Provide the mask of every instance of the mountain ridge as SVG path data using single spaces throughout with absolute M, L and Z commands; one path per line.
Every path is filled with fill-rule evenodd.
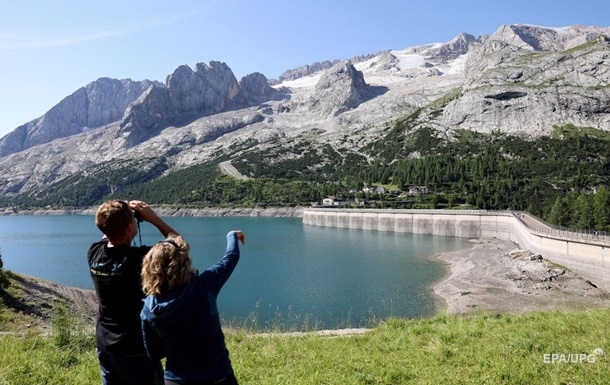
M 162 175 L 187 166 L 217 158 L 231 150 L 235 154 L 255 148 L 262 149 L 302 138 L 335 148 L 358 152 L 364 145 L 380 135 L 390 122 L 421 109 L 418 126 L 429 126 L 450 139 L 457 128 L 489 133 L 496 130 L 526 135 L 549 135 L 554 125 L 572 124 L 610 130 L 610 95 L 609 28 L 578 26 L 552 28 L 527 25 L 502 25 L 493 34 L 477 37 L 462 32 L 448 43 L 436 43 L 360 56 L 354 59 L 310 67 L 286 75 L 282 81 L 275 82 L 258 73 L 247 75 L 238 82 L 229 67 L 222 62 L 199 63 L 194 70 L 181 65 L 162 84 L 152 82 L 119 113 L 116 107 L 107 119 L 100 117 L 101 111 L 71 125 L 62 123 L 56 132 L 67 134 L 44 143 L 33 141 L 27 128 L 50 122 L 53 113 L 29 122 L 0 139 L 0 195 L 4 196 L 38 190 L 96 165 L 116 165 L 130 160 L 141 163 L 144 158 L 164 158 L 164 166 L 153 175 Z M 83 111 L 64 103 L 65 116 L 81 116 Z M 24 150 L 12 144 L 20 140 L 34 145 Z M 81 122 L 100 121 L 100 127 L 90 127 Z M 146 84 L 133 82 L 143 89 Z

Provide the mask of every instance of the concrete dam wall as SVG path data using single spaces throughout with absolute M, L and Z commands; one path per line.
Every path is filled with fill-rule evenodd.
M 599 236 L 593 233 L 562 231 L 548 227 L 526 213 L 507 211 L 396 210 L 392 209 L 385 210 L 359 209 L 305 208 L 303 214 L 303 224 L 310 225 L 358 229 L 472 238 L 491 237 L 515 242 L 522 248 L 540 254 L 546 259 L 563 266 L 591 281 L 595 285 L 610 292 L 610 240 L 606 234 Z

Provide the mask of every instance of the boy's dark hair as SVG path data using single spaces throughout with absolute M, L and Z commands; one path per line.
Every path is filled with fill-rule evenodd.
M 129 224 L 134 221 L 134 212 L 129 206 L 127 202 L 123 201 L 114 200 L 105 202 L 98 208 L 95 219 L 96 226 L 111 240 L 122 237 Z

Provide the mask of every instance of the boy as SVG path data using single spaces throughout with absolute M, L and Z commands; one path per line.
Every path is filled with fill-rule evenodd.
M 163 371 L 160 361 L 153 361 L 147 355 L 143 344 L 140 319 L 140 313 L 144 296 L 141 285 L 140 274 L 143 258 L 149 250 L 150 246 L 130 246 L 138 230 L 135 216 L 136 212 L 142 221 L 147 221 L 156 227 L 164 237 L 177 232 L 162 220 L 144 201 L 121 201 L 115 200 L 103 203 L 97 211 L 95 219 L 96 225 L 104 235 L 101 241 L 92 244 L 88 252 L 88 261 L 91 275 L 96 291 L 99 306 L 96 333 L 97 354 L 101 368 L 102 381 L 103 385 L 144 385 L 163 384 Z

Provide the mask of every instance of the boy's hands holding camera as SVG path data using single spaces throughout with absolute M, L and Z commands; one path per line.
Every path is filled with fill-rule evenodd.
M 145 221 L 150 223 L 159 229 L 159 230 L 166 238 L 169 233 L 179 235 L 179 233 L 162 220 L 152 208 L 144 202 L 139 200 L 133 200 L 129 202 L 129 207 L 137 213 L 135 218 L 141 221 Z M 140 218 L 137 218 L 138 213 Z
M 140 221 L 146 221 L 152 223 L 155 219 L 159 218 L 152 208 L 142 201 L 137 200 L 133 200 L 128 202 L 131 209 L 135 211 L 136 220 L 139 216 Z

